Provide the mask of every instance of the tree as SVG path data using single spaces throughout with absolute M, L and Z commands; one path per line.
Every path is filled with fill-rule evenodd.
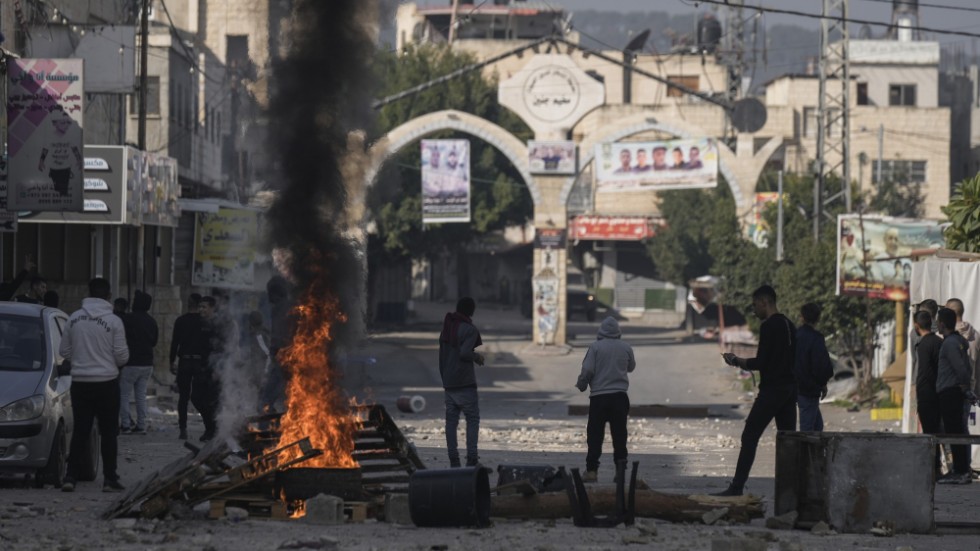
M 951 225 L 944 232 L 946 247 L 953 250 L 975 253 L 980 252 L 980 173 L 956 185 L 953 195 L 948 205 L 942 207 L 942 211 L 947 217 Z
M 468 224 L 446 224 L 423 226 L 421 216 L 420 147 L 408 147 L 388 160 L 368 198 L 368 207 L 376 227 L 372 253 L 388 259 L 401 259 L 459 252 L 476 236 L 514 224 L 522 224 L 532 216 L 533 204 L 521 176 L 501 153 L 485 142 L 471 138 L 471 204 L 472 222 Z M 495 79 L 486 78 L 477 70 L 386 106 L 379 111 L 377 132 L 380 136 L 410 119 L 435 111 L 453 109 L 468 112 L 496 123 L 524 140 L 530 138 L 531 132 L 517 117 L 498 103 Z M 375 70 L 381 83 L 381 95 L 385 96 L 399 92 L 475 63 L 475 57 L 444 47 L 428 45 L 410 48 L 400 53 L 384 52 L 378 54 Z M 433 138 L 458 137 L 449 132 L 429 136 Z

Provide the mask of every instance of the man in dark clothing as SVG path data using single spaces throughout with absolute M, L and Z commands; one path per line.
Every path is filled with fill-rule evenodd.
M 132 312 L 122 316 L 130 357 L 120 376 L 120 425 L 122 433 L 145 435 L 147 415 L 146 393 L 147 385 L 153 371 L 154 349 L 158 341 L 158 325 L 149 313 L 152 302 L 152 296 L 140 290 L 136 290 L 133 301 Z M 136 409 L 137 413 L 135 427 L 133 424 L 129 406 L 131 394 L 135 394 Z
M 289 344 L 290 326 L 289 311 L 291 306 L 289 299 L 289 286 L 287 280 L 280 276 L 273 276 L 266 285 L 270 309 L 270 328 L 269 363 L 266 380 L 262 390 L 262 406 L 270 411 L 284 407 L 285 389 L 286 381 L 280 364 L 277 358 L 278 351 Z
M 916 406 L 923 434 L 942 434 L 942 423 L 939 405 L 939 398 L 936 388 L 940 348 L 943 340 L 932 331 L 933 320 L 929 310 L 922 309 L 915 313 L 913 320 L 918 339 L 914 350 L 916 359 L 914 373 L 916 396 Z M 937 448 L 935 467 L 938 471 L 940 464 L 940 456 Z
M 795 363 L 795 375 L 797 383 L 797 398 L 800 420 L 799 431 L 823 431 L 823 421 L 819 406 L 820 400 L 826 396 L 828 382 L 833 375 L 833 366 L 828 352 L 823 334 L 816 330 L 815 324 L 819 321 L 821 310 L 817 304 L 807 303 L 801 307 L 801 316 L 803 323 L 796 332 L 797 345 Z
M 15 298 L 15 301 L 24 303 L 37 304 L 43 304 L 44 295 L 47 290 L 47 283 L 45 279 L 38 275 L 36 275 L 31 278 L 29 288 L 27 293 L 20 295 Z
M 183 440 L 187 440 L 187 411 L 192 389 L 192 381 L 195 368 L 200 364 L 202 351 L 194 349 L 195 336 L 201 331 L 201 317 L 198 310 L 202 296 L 196 293 L 192 293 L 189 298 L 187 312 L 176 319 L 174 325 L 170 351 L 171 373 L 175 375 L 179 395 L 178 402 L 178 420 L 180 433 L 179 438 Z
M 446 313 L 444 324 L 439 340 L 439 367 L 443 385 L 446 409 L 446 437 L 448 454 L 451 467 L 460 467 L 457 434 L 460 412 L 466 417 L 466 445 L 467 451 L 466 466 L 478 465 L 479 406 L 474 364 L 482 366 L 484 362 L 484 356 L 474 350 L 483 344 L 479 332 L 471 321 L 475 310 L 475 301 L 469 297 L 464 297 L 458 301 L 455 312 Z
M 772 287 L 765 285 L 755 290 L 752 296 L 755 315 L 762 320 L 757 357 L 747 359 L 741 358 L 731 353 L 724 354 L 726 363 L 747 370 L 756 370 L 760 372 L 759 391 L 745 424 L 741 439 L 741 448 L 733 481 L 725 491 L 715 494 L 719 496 L 741 496 L 755 458 L 758 442 L 770 422 L 775 419 L 778 430 L 796 430 L 796 384 L 794 376 L 794 367 L 796 352 L 796 329 L 789 319 L 778 312 L 776 292 Z
M 614 452 L 615 464 L 625 463 L 628 457 L 627 440 L 627 422 L 630 403 L 628 395 L 629 381 L 628 373 L 632 372 L 636 366 L 632 347 L 623 340 L 618 321 L 611 315 L 602 321 L 598 331 L 597 340 L 591 344 L 585 355 L 576 386 L 582 393 L 591 386 L 587 432 L 587 443 L 586 472 L 583 482 L 597 482 L 599 464 L 605 432 L 605 425 L 609 423 Z
M 30 254 L 25 259 L 24 268 L 16 275 L 14 279 L 9 282 L 0 283 L 0 301 L 10 301 L 15 295 L 20 286 L 30 277 L 30 273 L 34 270 L 35 265 Z
M 956 330 L 957 317 L 954 311 L 947 308 L 941 308 L 938 313 L 938 329 L 943 338 L 939 353 L 936 386 L 944 432 L 948 434 L 967 434 L 963 413 L 966 393 L 970 389 L 971 375 L 970 361 L 968 355 L 969 343 Z M 953 469 L 936 482 L 942 484 L 968 484 L 972 482 L 970 464 L 969 445 L 952 445 Z

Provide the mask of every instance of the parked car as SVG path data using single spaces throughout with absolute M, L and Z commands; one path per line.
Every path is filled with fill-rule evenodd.
M 567 307 L 567 315 L 569 320 L 576 314 L 583 314 L 588 321 L 594 321 L 596 317 L 597 305 L 594 294 L 590 293 L 585 282 L 584 274 L 577 269 L 569 267 L 567 270 L 567 283 L 566 287 Z
M 71 385 L 70 366 L 57 354 L 69 317 L 59 309 L 24 303 L 0 302 L 0 475 L 31 474 L 37 487 L 47 484 L 60 487 L 64 478 L 68 447 L 74 426 L 69 389 Z M 97 427 L 93 426 L 88 449 L 80 466 L 78 480 L 94 480 L 98 473 L 100 443 Z

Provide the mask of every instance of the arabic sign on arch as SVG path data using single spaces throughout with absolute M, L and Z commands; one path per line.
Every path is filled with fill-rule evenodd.
M 235 209 L 220 207 L 216 213 L 208 212 L 196 212 L 194 251 L 194 264 L 192 274 L 192 285 L 233 289 L 250 290 L 255 289 L 255 258 L 259 227 L 259 215 L 257 211 L 242 209 Z

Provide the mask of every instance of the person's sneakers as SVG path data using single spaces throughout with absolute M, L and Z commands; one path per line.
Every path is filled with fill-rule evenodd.
M 115 493 L 124 491 L 125 487 L 117 480 L 105 479 L 103 486 L 103 492 Z
M 466 464 L 467 467 L 474 467 L 479 465 L 479 459 L 467 459 Z
M 187 440 L 188 438 L 187 429 L 185 428 L 180 428 L 179 430 L 179 434 L 178 438 L 181 440 Z
M 947 484 L 951 485 L 970 484 L 972 483 L 972 477 L 970 473 L 960 473 L 950 472 L 938 479 L 936 484 Z
M 74 477 L 66 476 L 63 480 L 61 488 L 62 492 L 73 492 L 75 488 L 75 482 L 76 484 Z
M 206 430 L 199 439 L 202 442 L 211 441 L 214 437 L 214 431 L 210 430 Z
M 452 460 L 454 459 L 450 459 L 450 468 L 460 468 L 461 464 L 459 460 L 458 459 Z
M 722 497 L 734 497 L 743 495 L 743 489 L 737 487 L 733 485 L 729 485 L 729 486 L 725 491 L 710 494 L 711 496 Z
M 583 483 L 596 483 L 598 479 L 598 472 L 595 470 L 586 471 L 582 478 Z
M 133 430 L 129 427 L 120 427 L 119 431 L 121 435 L 130 434 Z
M 137 428 L 139 427 L 132 429 L 131 434 L 136 435 L 141 435 L 146 436 L 147 432 L 145 428 Z

